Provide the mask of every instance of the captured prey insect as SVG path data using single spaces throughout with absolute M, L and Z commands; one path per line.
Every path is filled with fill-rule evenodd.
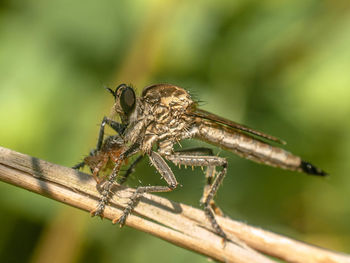
M 96 150 L 92 151 L 90 155 L 95 156 L 103 152 L 102 145 L 110 145 L 103 141 L 105 124 L 111 126 L 118 134 L 112 139 L 120 141 L 116 148 L 108 146 L 106 148 L 118 149 L 117 153 L 111 155 L 115 165 L 104 188 L 108 190 L 103 192 L 98 207 L 93 211 L 94 215 L 101 215 L 107 202 L 110 188 L 118 174 L 123 161 L 137 153 L 147 155 L 153 165 L 166 182 L 167 186 L 139 186 L 130 199 L 120 218 L 112 220 L 123 225 L 127 217 L 137 204 L 143 194 L 149 192 L 165 192 L 174 190 L 178 184 L 175 176 L 165 160 L 169 161 L 177 165 L 206 167 L 206 184 L 201 201 L 206 215 L 216 233 L 227 240 L 226 235 L 215 219 L 215 214 L 221 214 L 220 210 L 215 205 L 213 199 L 227 171 L 227 162 L 225 158 L 213 155 L 212 150 L 208 148 L 199 148 L 175 151 L 173 146 L 184 139 L 198 139 L 230 151 L 240 156 L 259 163 L 290 170 L 321 176 L 326 176 L 325 172 L 295 155 L 278 147 L 267 144 L 267 140 L 283 144 L 284 142 L 275 137 L 263 133 L 223 118 L 198 108 L 198 103 L 194 101 L 186 90 L 177 86 L 166 84 L 153 85 L 145 88 L 140 97 L 136 97 L 133 87 L 121 83 L 115 90 L 108 89 L 116 99 L 112 109 L 121 117 L 121 124 L 105 117 L 102 122 Z M 103 161 L 98 165 L 92 165 L 95 178 L 99 169 L 104 165 Z M 217 167 L 221 167 L 220 171 L 216 171 Z M 79 163 L 75 168 L 82 167 Z M 137 163 L 132 163 L 132 168 Z
M 98 185 L 98 186 L 102 185 L 104 187 L 101 189 L 102 197 L 98 207 L 90 212 L 92 216 L 99 215 L 102 217 L 103 210 L 108 201 L 111 191 L 114 182 L 108 182 L 104 185 L 104 177 L 101 178 L 100 172 L 107 170 L 114 167 L 114 163 L 118 163 L 118 159 L 121 153 L 123 153 L 124 147 L 124 141 L 118 134 L 113 136 L 108 136 L 103 142 L 103 133 L 100 139 L 102 139 L 100 145 L 98 144 L 95 150 L 91 151 L 89 155 L 85 157 L 83 162 L 79 163 L 72 168 L 79 169 L 87 165 L 90 169 L 94 178 Z M 119 175 L 116 179 L 118 184 L 122 184 L 126 181 L 128 177 L 134 170 L 134 168 L 138 162 L 143 158 L 141 154 L 129 167 L 124 174 Z M 123 161 L 127 164 L 127 158 Z
M 123 151 L 124 142 L 122 138 L 118 135 L 109 136 L 104 140 L 100 150 L 95 151 L 94 153 L 84 158 L 84 165 L 86 164 L 92 172 L 92 175 L 98 184 L 102 182 L 99 174 L 100 172 L 114 167 L 114 164 L 118 159 L 120 155 Z M 127 178 L 133 170 L 136 163 L 140 161 L 142 156 L 139 156 L 118 181 L 119 185 L 125 182 Z M 124 161 L 127 163 L 127 160 Z

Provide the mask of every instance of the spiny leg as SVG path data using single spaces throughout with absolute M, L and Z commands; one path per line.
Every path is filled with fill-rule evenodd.
M 177 150 L 175 151 L 175 155 L 190 155 L 203 156 L 207 155 L 210 156 L 214 156 L 212 149 L 204 147 L 198 147 L 194 148 Z M 209 192 L 210 189 L 214 179 L 216 175 L 216 166 L 207 166 L 206 172 L 205 173 L 206 183 L 203 190 L 203 195 L 201 199 L 201 204 L 206 197 Z M 213 199 L 209 202 L 212 208 L 216 215 L 223 216 L 223 212 L 221 210 L 215 203 Z
M 157 170 L 161 175 L 163 179 L 167 182 L 168 186 L 142 186 L 137 188 L 131 197 L 121 216 L 113 220 L 113 223 L 119 223 L 121 227 L 124 225 L 127 217 L 132 211 L 136 206 L 140 199 L 144 193 L 155 192 L 166 192 L 174 190 L 178 184 L 176 179 L 173 173 L 170 168 L 161 156 L 153 151 L 148 155 L 151 162 Z
M 187 155 L 204 156 L 214 156 L 213 150 L 209 148 L 203 147 L 196 147 L 192 148 L 184 149 L 175 150 L 175 155 Z
M 201 204 L 203 204 L 209 193 L 213 183 L 214 179 L 216 175 L 216 166 L 208 166 L 206 170 L 205 176 L 206 178 L 206 183 L 203 190 L 203 194 L 201 200 L 200 199 Z M 216 215 L 223 216 L 223 212 L 221 210 L 215 203 L 214 199 L 210 200 L 210 205 L 212 209 Z
M 99 191 L 100 191 L 101 195 L 99 202 L 96 208 L 90 212 L 91 216 L 99 216 L 103 219 L 103 212 L 111 196 L 111 190 L 113 186 L 115 178 L 116 178 L 119 172 L 121 164 L 123 160 L 122 159 L 118 159 L 113 169 L 108 181 L 104 182 L 101 187 Z
M 98 204 L 96 208 L 89 213 L 93 216 L 100 216 L 102 219 L 104 209 L 112 195 L 113 194 L 111 190 L 114 184 L 120 170 L 121 165 L 125 159 L 126 159 L 137 152 L 139 148 L 139 144 L 137 143 L 136 143 L 129 148 L 121 154 L 120 154 L 119 158 L 115 160 L 115 165 L 107 181 L 103 182 L 101 188 L 100 186 L 101 197 Z
M 110 119 L 105 116 L 102 121 L 100 127 L 98 139 L 97 143 L 96 148 L 90 151 L 89 155 L 92 156 L 98 151 L 101 150 L 101 147 L 103 143 L 104 135 L 104 129 L 106 124 L 107 124 L 113 129 L 120 135 L 121 135 L 124 133 L 126 126 L 123 124 L 117 122 Z M 75 169 L 79 169 L 84 167 L 85 166 L 85 162 L 84 161 L 78 163 L 71 168 Z
M 176 165 L 200 166 L 204 166 L 208 167 L 206 176 L 208 177 L 207 181 L 209 182 L 208 187 L 204 187 L 204 192 L 201 201 L 204 207 L 204 211 L 212 226 L 219 235 L 225 240 L 228 239 L 226 235 L 215 219 L 215 214 L 212 208 L 215 208 L 215 204 L 213 203 L 213 199 L 226 173 L 227 167 L 227 162 L 225 158 L 214 156 L 209 156 L 187 155 L 189 154 L 182 151 L 181 153 L 176 153 L 172 155 L 165 157 Z M 222 170 L 218 173 L 213 181 L 211 180 L 215 175 L 215 166 L 222 166 Z
M 122 136 L 125 130 L 126 126 L 118 122 L 114 121 L 110 119 L 105 116 L 102 121 L 100 127 L 98 141 L 96 147 L 96 151 L 100 150 L 103 142 L 104 134 L 104 129 L 106 124 L 107 124 L 113 129 L 121 136 Z
M 225 176 L 227 171 L 227 163 L 225 162 L 222 166 L 223 168 L 215 178 L 212 184 L 208 190 L 207 196 L 202 201 L 202 205 L 203 203 L 205 213 L 207 217 L 211 222 L 212 226 L 216 229 L 217 233 L 225 239 L 227 239 L 226 235 L 216 221 L 214 213 L 218 214 L 218 212 L 222 214 L 221 210 L 217 207 L 213 201 L 214 196 L 216 195 L 217 191 Z

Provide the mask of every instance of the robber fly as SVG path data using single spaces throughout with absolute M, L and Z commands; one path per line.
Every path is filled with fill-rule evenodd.
M 92 159 L 104 154 L 112 149 L 116 151 L 108 157 L 102 157 L 103 161 L 97 157 L 99 165 L 92 165 L 94 176 L 96 177 L 99 169 L 104 166 L 107 159 L 112 158 L 115 164 L 102 193 L 102 197 L 96 209 L 91 212 L 95 215 L 102 215 L 104 208 L 108 201 L 108 195 L 112 185 L 120 170 L 122 162 L 137 153 L 147 157 L 166 182 L 168 186 L 140 186 L 135 191 L 124 210 L 122 216 L 112 221 L 123 226 L 127 217 L 132 211 L 144 193 L 153 192 L 165 192 L 174 190 L 178 184 L 175 176 L 165 160 L 169 161 L 177 165 L 206 167 L 206 184 L 201 200 L 206 216 L 217 234 L 226 239 L 226 235 L 215 219 L 215 214 L 221 214 L 220 209 L 216 207 L 213 199 L 227 171 L 227 162 L 225 158 L 213 155 L 212 149 L 206 148 L 196 148 L 178 151 L 174 150 L 174 145 L 185 139 L 198 139 L 217 146 L 250 160 L 267 165 L 314 175 L 325 176 L 325 172 L 295 155 L 278 147 L 270 145 L 265 141 L 271 141 L 276 143 L 285 144 L 285 142 L 279 139 L 218 116 L 198 108 L 198 103 L 194 101 L 186 90 L 177 86 L 166 84 L 153 85 L 145 88 L 140 97 L 136 97 L 134 89 L 126 84 L 121 84 L 114 90 L 108 89 L 114 97 L 115 101 L 113 109 L 120 117 L 121 123 L 117 122 L 105 117 L 102 122 L 96 150 L 91 152 Z M 104 139 L 104 128 L 107 123 L 119 134 L 107 140 L 118 140 L 113 146 Z M 132 169 L 142 156 L 131 165 Z M 216 171 L 217 167 L 221 167 L 220 171 Z M 82 167 L 79 163 L 75 168 Z

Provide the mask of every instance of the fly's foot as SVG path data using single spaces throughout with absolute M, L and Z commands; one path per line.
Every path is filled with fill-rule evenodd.
M 142 188 L 144 187 L 141 187 L 137 190 L 136 190 L 134 194 L 130 197 L 129 201 L 124 209 L 122 214 L 119 218 L 115 218 L 112 222 L 113 224 L 117 224 L 118 223 L 122 228 L 125 224 L 126 220 L 129 215 L 133 210 L 139 201 L 143 191 Z M 141 188 L 141 191 L 140 189 Z
M 112 222 L 113 224 L 117 224 L 118 223 L 122 228 L 125 224 L 125 222 L 127 218 L 133 209 L 136 205 L 138 201 L 138 196 L 136 197 L 132 197 L 126 207 L 123 211 L 122 215 L 118 218 L 115 218 Z
M 108 196 L 106 196 L 102 195 L 101 199 L 100 199 L 98 204 L 96 208 L 91 211 L 90 210 L 90 214 L 93 218 L 95 216 L 99 216 L 102 220 L 104 217 L 104 215 L 103 215 L 105 207 L 108 201 Z
M 107 181 L 96 185 L 98 191 L 101 193 L 101 197 L 98 204 L 96 208 L 90 212 L 91 216 L 100 216 L 101 219 L 103 219 L 104 215 L 103 216 L 104 210 L 105 208 L 108 203 L 110 197 L 110 193 L 112 185 L 112 184 Z
M 227 236 L 226 238 L 222 238 L 221 240 L 221 244 L 224 249 L 226 246 L 226 242 L 228 241 Z
M 216 220 L 215 215 L 223 216 L 223 213 L 221 209 L 215 204 L 214 200 L 206 200 L 206 202 L 201 202 L 201 205 L 203 205 L 204 212 L 206 217 L 211 224 L 217 234 L 223 238 L 222 243 L 224 244 L 228 239 L 225 233 L 219 225 Z
M 215 218 L 214 212 L 213 211 L 209 205 L 210 204 L 206 205 L 205 204 L 204 211 L 207 218 L 210 222 L 215 231 L 218 235 L 222 237 L 222 242 L 224 246 L 225 244 L 228 239 L 227 235 L 225 233 L 222 229 L 217 222 Z
M 91 217 L 98 216 L 102 219 L 104 218 L 103 211 L 104 211 L 104 207 L 100 206 L 99 204 L 96 208 L 91 211 L 90 212 Z
M 216 217 L 213 217 L 213 218 L 207 215 L 207 213 L 206 212 L 207 217 L 211 223 L 217 234 L 221 236 L 222 238 L 221 243 L 224 249 L 225 245 L 226 247 L 226 243 L 229 239 L 227 237 L 227 236 L 220 226 L 218 224 L 215 218 Z M 210 204 L 210 208 L 208 208 L 213 216 L 215 215 L 222 216 L 224 215 L 221 209 L 215 204 L 214 200 L 211 200 L 209 206 Z
M 124 226 L 125 224 L 126 219 L 128 215 L 127 216 L 124 212 L 119 218 L 116 218 L 112 220 L 112 223 L 115 224 L 119 224 L 120 226 L 120 228 Z

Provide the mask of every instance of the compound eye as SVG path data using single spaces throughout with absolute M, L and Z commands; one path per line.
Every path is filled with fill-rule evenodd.
M 122 91 L 120 95 L 120 104 L 123 110 L 126 115 L 130 114 L 133 109 L 134 109 L 136 100 L 134 91 L 131 87 L 127 86 L 122 90 Z

